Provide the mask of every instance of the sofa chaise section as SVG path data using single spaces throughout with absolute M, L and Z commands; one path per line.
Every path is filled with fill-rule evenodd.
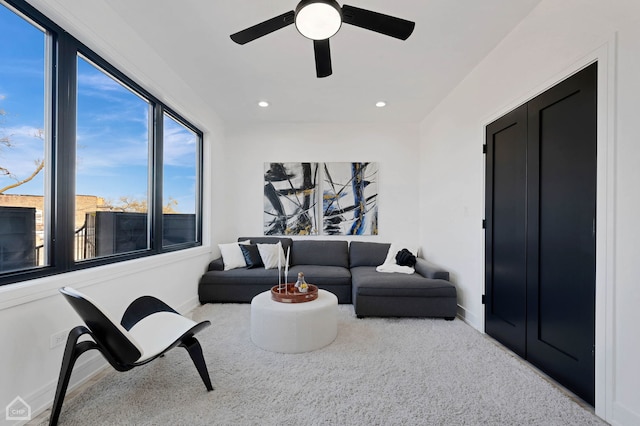
M 360 242 L 352 242 L 350 249 L 350 269 L 352 277 L 352 301 L 357 317 L 376 316 L 413 317 L 433 317 L 449 319 L 455 318 L 457 307 L 457 296 L 455 287 L 448 281 L 450 273 L 421 258 L 416 258 L 415 274 L 387 273 L 377 272 L 375 267 L 383 263 L 391 244 Z

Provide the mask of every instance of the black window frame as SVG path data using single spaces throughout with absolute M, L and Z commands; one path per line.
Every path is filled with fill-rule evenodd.
M 50 187 L 45 188 L 46 214 L 49 225 L 45 238 L 48 244 L 48 258 L 44 265 L 17 271 L 0 272 L 0 285 L 16 283 L 43 277 L 201 246 L 202 242 L 203 132 L 144 88 L 29 4 L 22 0 L 3 0 L 3 3 L 46 30 L 48 36 L 45 62 L 47 69 L 45 75 L 52 83 L 46 87 L 50 93 L 45 93 L 45 99 L 49 104 L 45 109 L 49 116 L 44 121 L 51 133 L 45 139 L 46 148 L 50 153 L 45 171 L 50 177 Z M 149 123 L 150 140 L 149 165 L 149 232 L 150 244 L 148 249 L 76 261 L 74 257 L 76 150 L 77 73 L 77 56 L 82 56 L 102 69 L 148 102 L 150 106 Z M 163 117 L 165 113 L 197 135 L 196 188 L 195 212 L 196 218 L 196 236 L 195 241 L 163 246 L 162 208 L 163 180 Z
M 164 115 L 168 116 L 195 134 L 197 138 L 196 155 L 196 186 L 195 190 L 196 198 L 195 202 L 196 226 L 196 238 L 198 245 L 202 244 L 202 216 L 203 205 L 202 201 L 203 187 L 203 179 L 202 175 L 204 154 L 203 149 L 203 134 L 200 130 L 174 111 L 168 107 L 164 107 L 156 111 L 155 121 L 162 121 L 164 124 Z M 163 189 L 164 175 L 164 165 L 162 161 L 164 157 L 163 144 L 155 145 L 156 149 L 156 158 L 157 162 L 155 166 L 156 175 L 155 179 L 156 183 L 155 187 L 155 211 L 159 212 L 155 221 L 155 229 L 164 229 L 163 216 L 163 205 L 164 193 Z M 178 244 L 174 243 L 164 246 L 161 238 L 158 243 L 163 252 L 180 250 L 182 245 L 190 243 Z M 155 135 L 164 141 L 164 125 L 159 125 L 160 135 Z

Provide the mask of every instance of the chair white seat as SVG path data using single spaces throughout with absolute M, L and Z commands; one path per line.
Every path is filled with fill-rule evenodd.
M 181 315 L 170 312 L 157 312 L 146 317 L 139 321 L 129 330 L 129 334 L 143 351 L 141 356 L 136 362 L 143 362 L 154 357 L 163 351 L 182 336 L 186 332 L 197 324 L 197 323 Z

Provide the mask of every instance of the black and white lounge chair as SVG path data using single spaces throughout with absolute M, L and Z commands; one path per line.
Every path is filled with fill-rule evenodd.
M 184 347 L 189 353 L 208 391 L 213 389 L 200 344 L 193 335 L 210 325 L 210 321 L 195 322 L 179 314 L 163 302 L 153 296 L 143 296 L 132 302 L 126 310 L 120 323 L 114 320 L 87 296 L 69 287 L 64 287 L 59 290 L 80 316 L 86 325 L 73 328 L 69 333 L 65 349 L 55 397 L 49 424 L 56 425 L 59 417 L 73 367 L 78 357 L 88 350 L 97 349 L 117 371 L 126 371 L 154 360 L 176 346 Z M 77 341 L 84 334 L 89 335 L 93 340 Z

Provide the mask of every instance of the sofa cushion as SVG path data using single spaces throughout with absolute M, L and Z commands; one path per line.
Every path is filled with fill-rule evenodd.
M 230 285 L 237 286 L 241 286 L 245 283 L 266 285 L 273 286 L 278 285 L 278 270 L 274 269 L 252 268 L 254 269 L 240 268 L 226 271 L 209 271 L 204 274 L 200 281 L 201 285 L 225 286 Z
M 403 297 L 407 296 L 418 297 L 456 297 L 456 291 L 454 286 L 447 281 L 438 279 L 432 279 L 426 278 L 418 274 L 385 274 L 377 272 L 375 267 L 369 267 L 361 266 L 351 268 L 352 280 L 352 284 L 354 288 L 354 294 L 365 296 Z
M 306 283 L 322 286 L 325 285 L 351 285 L 351 274 L 348 268 L 337 266 L 304 265 L 295 265 L 289 270 L 288 281 L 295 282 L 295 278 L 299 272 L 304 273 Z
M 311 241 L 303 240 L 294 240 L 292 244 L 291 255 L 291 265 L 310 265 L 337 266 L 345 268 L 349 267 L 348 241 L 329 241 L 323 240 L 319 241 L 315 240 Z
M 391 244 L 386 243 L 362 242 L 354 241 L 350 245 L 349 254 L 351 267 L 362 266 L 377 266 L 383 264 L 387 255 L 390 245 Z
M 221 256 L 219 258 L 212 260 L 209 264 L 207 270 L 210 271 L 216 270 L 223 271 L 224 269 L 224 264 Z
M 264 237 L 242 237 L 238 238 L 238 242 L 242 241 L 249 240 L 251 244 L 276 244 L 279 242 L 281 242 L 285 256 L 287 251 L 291 246 L 293 240 L 290 238 L 271 237 L 268 236 Z

